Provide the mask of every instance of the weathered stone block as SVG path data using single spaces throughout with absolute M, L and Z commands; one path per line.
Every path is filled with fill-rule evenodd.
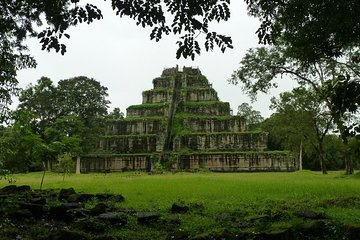
M 194 102 L 213 101 L 219 101 L 219 99 L 215 90 L 211 88 L 201 88 L 199 89 L 190 89 L 186 90 L 186 98 L 185 100 L 190 102 L 194 101 Z
M 219 151 L 229 150 L 248 151 L 261 151 L 266 148 L 267 136 L 265 133 L 220 133 L 206 134 L 188 134 L 184 135 L 179 139 L 180 143 L 175 143 L 176 149 L 174 150 L 179 150 L 182 148 L 187 148 L 192 150 Z
M 224 117 L 221 118 L 211 117 L 212 116 L 205 118 L 186 118 L 182 120 L 184 128 L 189 130 L 193 132 L 200 132 L 204 133 L 205 132 L 209 133 L 222 132 L 242 132 L 246 130 L 245 122 L 242 118 L 238 116 Z
M 145 91 L 142 93 L 143 99 L 142 103 L 144 104 L 151 103 L 160 103 L 171 102 L 172 98 L 172 91 L 168 88 L 164 88 L 166 89 L 155 90 L 151 90 Z

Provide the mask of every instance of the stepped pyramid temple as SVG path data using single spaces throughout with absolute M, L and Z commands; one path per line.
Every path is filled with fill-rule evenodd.
M 256 131 L 248 131 L 242 118 L 238 116 L 232 116 L 229 103 L 220 101 L 215 90 L 198 68 L 185 67 L 181 70 L 177 67 L 164 70 L 161 76 L 153 80 L 153 89 L 142 92 L 143 99 L 142 104 L 127 107 L 127 118 L 108 120 L 106 134 L 102 136 L 94 153 L 82 157 L 81 164 L 81 172 L 119 171 L 134 170 L 152 171 L 157 162 L 167 168 L 178 170 L 208 169 L 212 171 L 294 171 L 296 167 L 294 159 L 286 152 L 276 151 L 267 151 L 267 133 Z

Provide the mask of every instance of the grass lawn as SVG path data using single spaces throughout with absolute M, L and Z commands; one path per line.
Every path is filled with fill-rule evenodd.
M 345 176 L 343 172 L 331 172 L 327 175 L 323 175 L 319 172 L 303 171 L 302 172 L 282 173 L 214 173 L 209 172 L 189 173 L 167 173 L 159 175 L 151 175 L 136 172 L 101 174 L 86 174 L 66 176 L 63 182 L 61 174 L 46 172 L 43 188 L 66 188 L 73 187 L 77 192 L 92 193 L 113 193 L 122 194 L 125 198 L 125 202 L 120 207 L 133 208 L 139 211 L 155 211 L 168 216 L 172 204 L 176 202 L 182 202 L 191 206 L 200 206 L 201 214 L 195 213 L 181 216 L 182 228 L 190 232 L 200 233 L 207 229 L 213 228 L 222 213 L 241 212 L 246 212 L 247 218 L 277 212 L 286 213 L 290 216 L 294 211 L 307 210 L 323 213 L 330 218 L 342 224 L 358 224 L 360 220 L 360 175 Z M 42 173 L 16 174 L 16 185 L 29 185 L 34 189 L 39 189 Z M 0 180 L 0 188 L 8 184 L 4 181 Z M 297 221 L 293 217 L 289 217 L 289 221 Z
M 158 175 L 149 175 L 140 172 L 101 174 L 97 173 L 66 176 L 63 182 L 61 174 L 46 172 L 43 188 L 64 188 L 73 187 L 76 191 L 90 193 L 120 193 L 126 198 L 125 206 L 130 207 L 150 210 L 155 209 L 166 209 L 173 203 L 177 201 L 183 201 L 191 203 L 201 203 L 208 209 L 223 209 L 236 208 L 241 205 L 246 204 L 264 206 L 269 202 L 306 203 L 317 204 L 324 200 L 360 196 L 360 175 L 346 176 L 341 172 L 334 172 L 324 175 L 319 172 L 303 171 L 302 172 L 282 173 L 213 173 L 209 172 L 199 173 L 169 173 Z M 15 175 L 17 185 L 29 185 L 35 189 L 39 188 L 41 179 L 42 173 L 30 173 Z M 6 186 L 6 182 L 2 179 L 0 186 Z

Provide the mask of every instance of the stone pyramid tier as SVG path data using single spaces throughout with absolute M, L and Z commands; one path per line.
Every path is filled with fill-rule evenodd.
M 82 158 L 81 167 L 83 172 L 98 171 L 152 170 L 155 163 L 159 162 L 165 167 L 177 170 L 187 170 L 203 168 L 213 171 L 294 171 L 296 168 L 294 159 L 290 157 L 289 152 L 275 151 L 267 151 L 267 132 L 249 132 L 241 117 L 232 115 L 229 103 L 220 101 L 215 90 L 198 68 L 185 67 L 181 70 L 177 67 L 164 70 L 161 76 L 153 80 L 153 89 L 147 90 L 142 93 L 142 104 L 129 106 L 126 118 L 107 121 L 107 129 L 105 134 L 97 144 L 96 150 Z

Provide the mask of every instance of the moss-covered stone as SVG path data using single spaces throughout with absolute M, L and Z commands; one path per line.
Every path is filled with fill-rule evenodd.
M 213 171 L 292 171 L 296 169 L 294 161 L 288 153 L 280 152 L 276 154 L 267 152 L 267 134 L 263 132 L 247 132 L 247 127 L 242 117 L 232 116 L 229 103 L 220 101 L 215 90 L 198 68 L 185 67 L 181 69 L 177 67 L 164 70 L 161 76 L 153 80 L 153 89 L 144 91 L 142 104 L 128 106 L 127 111 L 127 117 L 123 119 L 109 120 L 105 136 L 101 137 L 93 152 L 83 157 L 81 168 L 84 172 L 93 171 L 111 171 L 142 170 L 153 171 L 155 164 L 160 164 L 164 167 L 178 170 L 205 169 Z

